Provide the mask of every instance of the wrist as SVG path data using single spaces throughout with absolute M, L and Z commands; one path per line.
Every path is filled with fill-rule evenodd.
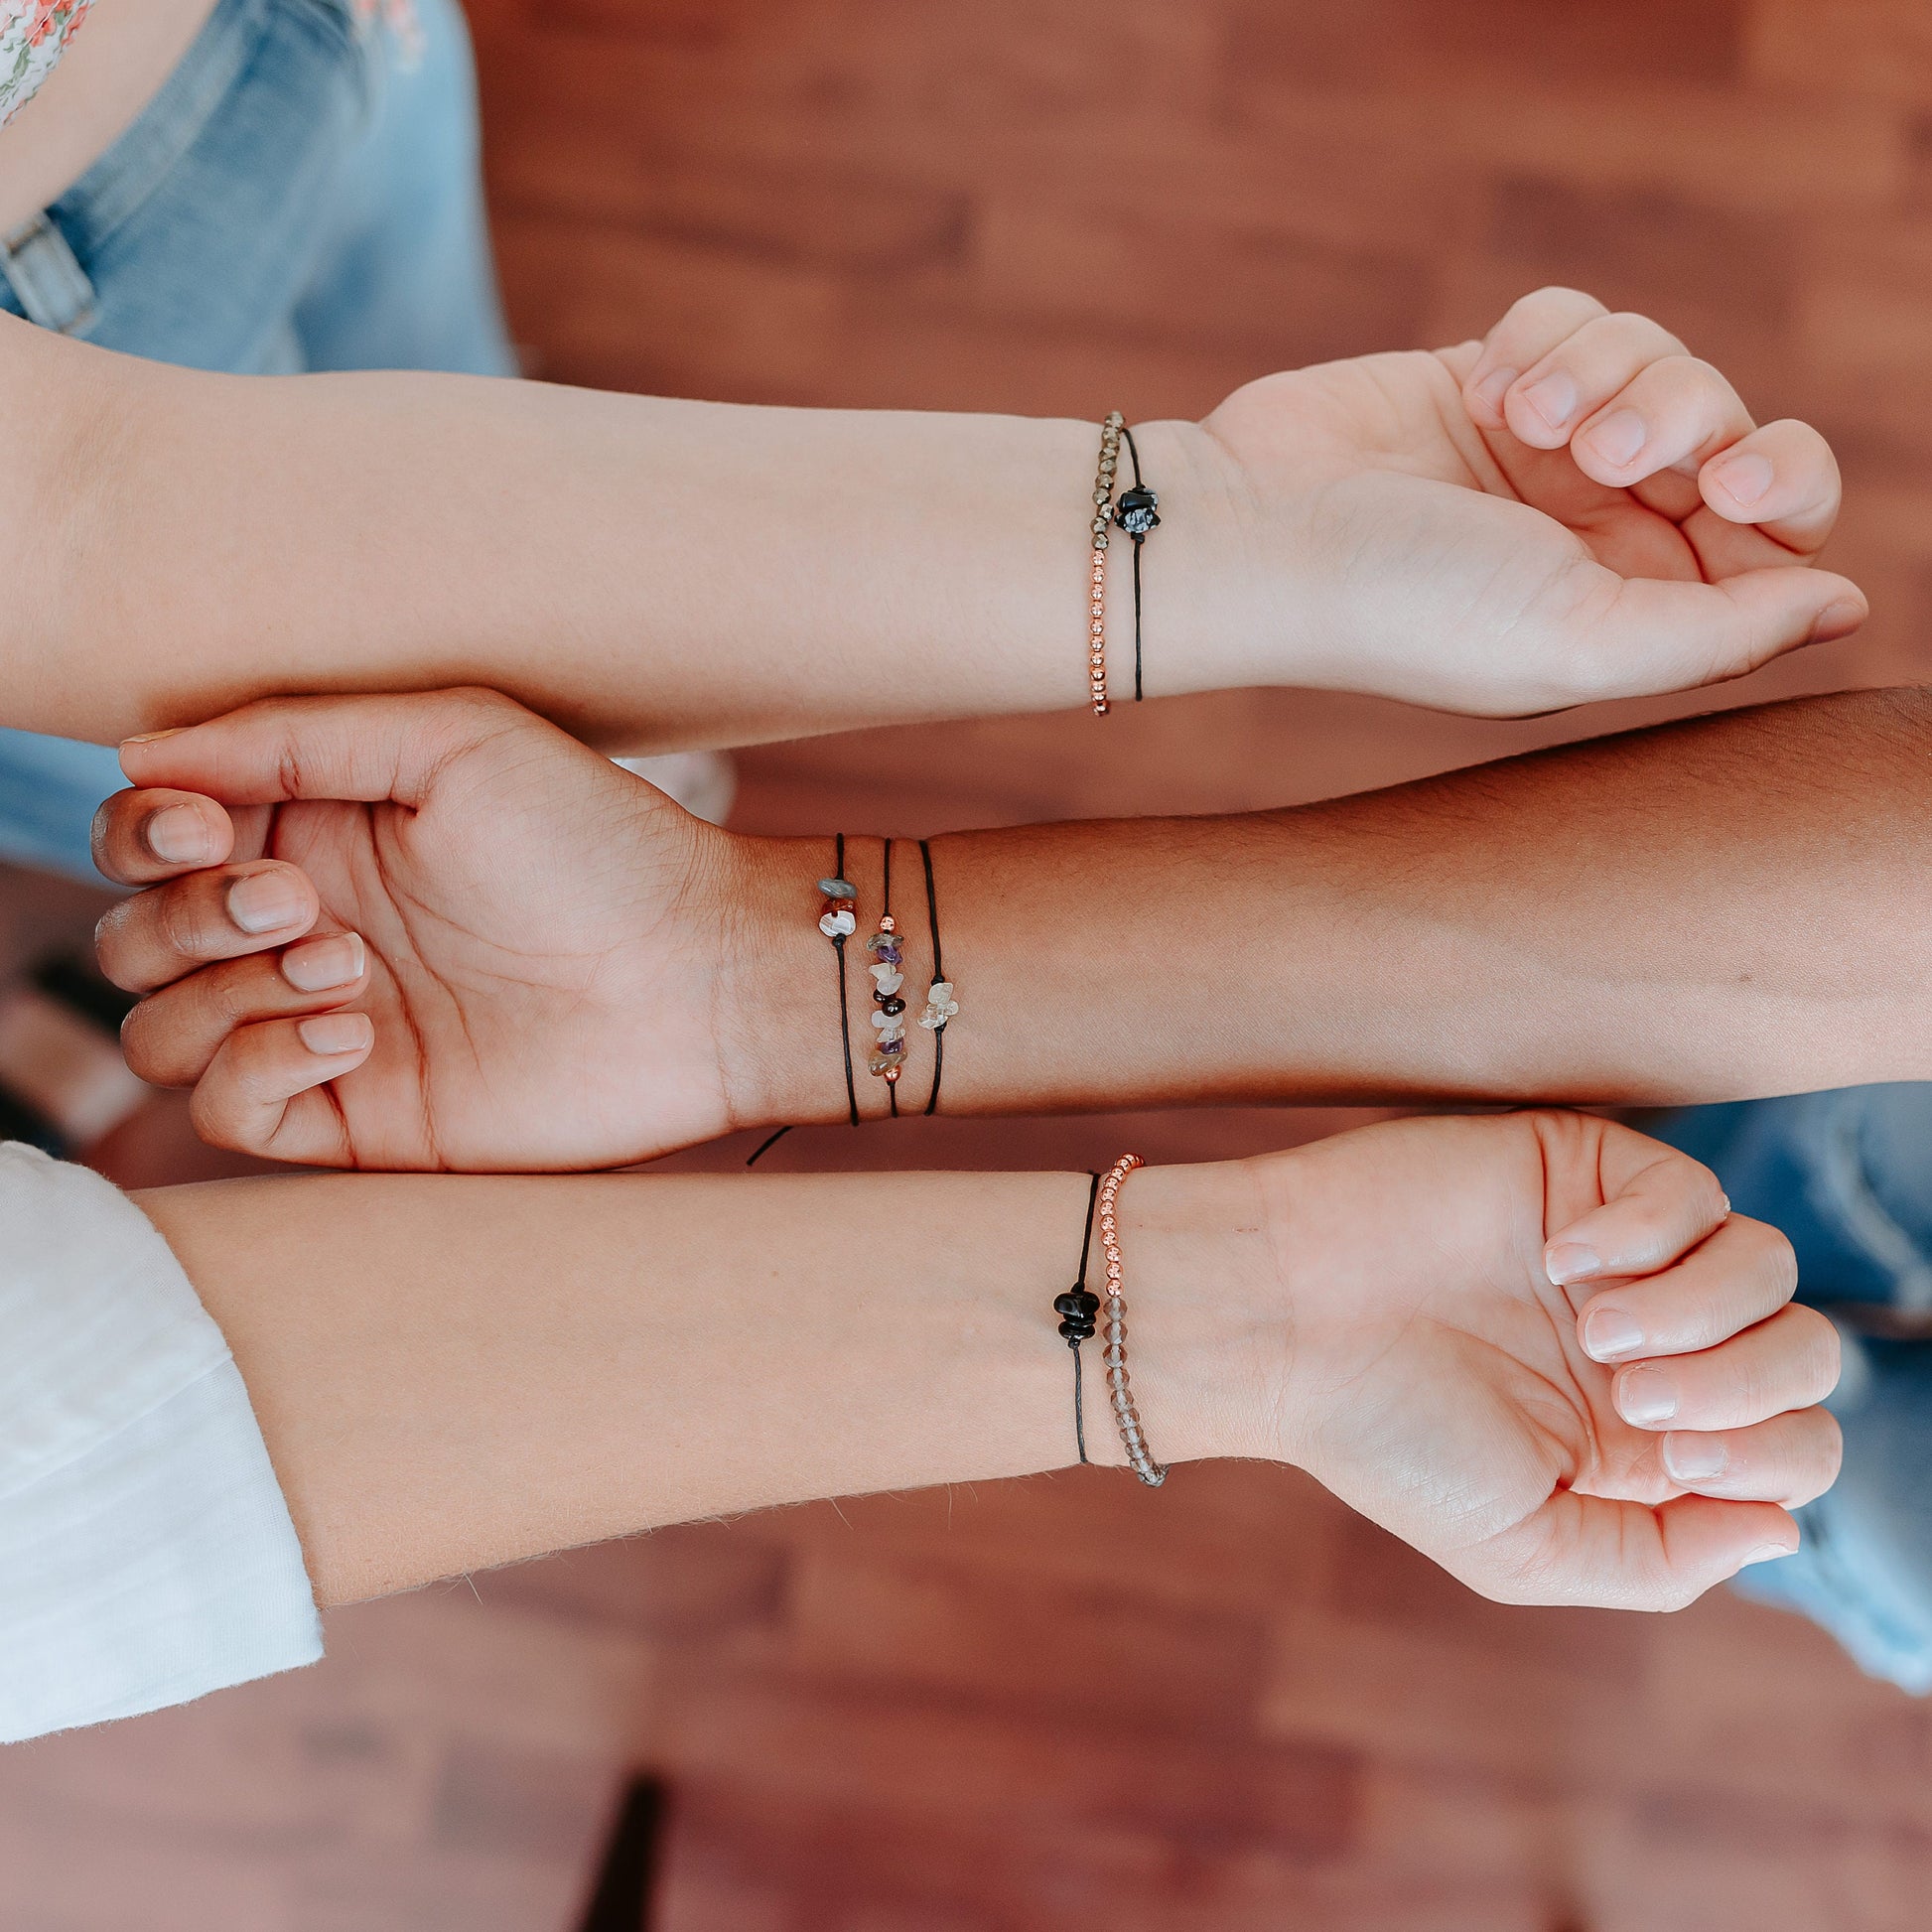
M 1127 1368 L 1152 1454 L 1162 1463 L 1218 1457 L 1283 1459 L 1282 1410 L 1292 1327 L 1271 1220 L 1253 1162 L 1229 1162 L 1182 1167 L 1155 1167 L 1134 1173 L 1121 1187 L 1118 1211 L 1128 1331 Z M 1097 1461 L 1126 1462 L 1099 1378 L 1100 1398 L 1088 1408 L 1090 1452 Z M 1105 1267 L 1096 1241 L 1088 1284 L 1104 1293 Z
M 869 1069 L 876 1041 L 873 958 L 865 948 L 885 906 L 884 839 L 867 836 L 846 839 L 843 872 L 857 889 L 857 928 L 844 944 L 845 1030 L 840 1027 L 840 954 L 817 923 L 828 905 L 816 888 L 836 864 L 834 838 L 734 839 L 720 898 L 732 908 L 720 948 L 718 1039 L 730 1125 L 745 1128 L 847 1121 L 854 1099 L 862 1121 L 889 1115 L 892 1089 Z M 901 997 L 908 1020 L 918 1014 L 931 973 L 923 886 L 914 842 L 896 839 L 891 900 L 903 947 Z M 907 1024 L 897 1110 L 916 1114 L 924 1105 L 932 1072 L 932 1035 Z

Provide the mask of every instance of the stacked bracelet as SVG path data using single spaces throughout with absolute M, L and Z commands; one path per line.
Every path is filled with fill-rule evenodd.
M 1128 1461 L 1141 1482 L 1151 1487 L 1165 1483 L 1168 1470 L 1153 1460 L 1146 1443 L 1139 1415 L 1132 1398 L 1126 1362 L 1126 1322 L 1122 1284 L 1123 1262 L 1118 1240 L 1117 1199 L 1126 1176 L 1143 1163 L 1139 1156 L 1126 1153 L 1110 1169 L 1098 1188 L 1098 1222 L 1106 1273 L 1105 1316 L 1107 1341 L 1103 1352 L 1110 1398 Z
M 933 1077 L 925 1113 L 930 1116 L 936 1112 L 944 1061 L 944 1035 L 947 1025 L 959 1010 L 952 983 L 944 977 L 932 862 L 929 841 L 921 838 L 919 845 L 925 880 L 933 960 L 932 975 L 919 1025 L 933 1035 L 934 1056 Z
M 1080 1344 L 1095 1334 L 1095 1317 L 1100 1306 L 1099 1299 L 1085 1287 L 1093 1227 L 1094 1207 L 1102 1177 L 1096 1173 L 1089 1175 L 1090 1183 L 1078 1275 L 1072 1288 L 1056 1297 L 1052 1308 L 1059 1316 L 1058 1333 L 1066 1340 L 1074 1361 L 1074 1416 L 1077 1459 L 1082 1464 L 1089 1463 L 1084 1437 L 1083 1390 Z
M 844 875 L 845 835 L 836 834 L 834 875 L 818 881 L 818 891 L 829 902 L 817 921 L 822 932 L 831 940 L 837 959 L 842 1042 L 844 1047 L 844 1070 L 850 1124 L 858 1127 L 859 1119 L 851 1049 L 845 943 L 856 930 L 856 889 Z
M 876 932 L 867 942 L 867 951 L 873 957 L 869 970 L 874 982 L 875 1010 L 871 1016 L 875 1037 L 869 1059 L 870 1073 L 887 1081 L 892 1115 L 897 1117 L 897 1085 L 902 1071 L 905 1042 L 902 942 L 890 908 L 892 840 L 885 844 L 883 897 L 885 906 Z
M 1090 589 L 1089 667 L 1089 695 L 1094 716 L 1105 716 L 1110 710 L 1106 682 L 1105 621 L 1105 571 L 1114 482 L 1125 418 L 1116 410 L 1108 415 L 1102 427 L 1099 463 L 1092 497 Z

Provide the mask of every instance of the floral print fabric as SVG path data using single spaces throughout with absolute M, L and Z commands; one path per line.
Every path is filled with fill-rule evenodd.
M 87 13 L 92 0 L 0 0 L 0 126 L 32 96 L 58 61 L 66 44 Z
M 67 44 L 88 12 L 93 0 L 0 0 L 0 127 L 31 97 L 58 62 Z M 413 59 L 420 50 L 420 29 L 410 0 L 349 0 L 355 20 L 365 27 L 380 20 L 394 33 L 406 59 Z

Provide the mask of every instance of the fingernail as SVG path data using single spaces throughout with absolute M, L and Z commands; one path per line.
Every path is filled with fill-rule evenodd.
M 1642 417 L 1631 409 L 1619 409 L 1593 426 L 1583 440 L 1605 463 L 1614 467 L 1624 467 L 1636 458 L 1647 440 L 1647 427 Z
M 245 875 L 232 885 L 227 896 L 228 913 L 238 928 L 250 934 L 265 933 L 297 922 L 307 909 L 305 898 L 285 874 L 280 871 Z
M 1581 1243 L 1559 1243 L 1546 1251 L 1546 1272 L 1551 1283 L 1556 1286 L 1564 1286 L 1599 1272 L 1603 1266 L 1601 1258 L 1594 1250 Z
M 1706 1481 L 1722 1474 L 1727 1465 L 1728 1455 L 1723 1445 L 1711 1437 L 1694 1434 L 1672 1433 L 1664 1438 L 1662 1455 L 1665 1466 L 1672 1479 L 1682 1484 Z
M 1472 394 L 1500 417 L 1505 394 L 1518 377 L 1519 371 L 1513 368 L 1503 367 L 1493 370 L 1474 385 Z
M 197 807 L 184 803 L 167 807 L 153 814 L 146 822 L 144 829 L 145 842 L 154 856 L 170 864 L 202 864 L 213 859 L 214 843 L 210 830 Z
M 1650 1426 L 1669 1421 L 1677 1412 L 1679 1402 L 1677 1393 L 1665 1376 L 1646 1368 L 1626 1372 L 1620 1379 L 1616 1393 L 1616 1406 L 1623 1419 L 1635 1426 Z
M 1807 642 L 1813 644 L 1834 641 L 1851 634 L 1863 623 L 1865 614 L 1863 607 L 1851 599 L 1839 599 L 1827 606 L 1814 621 Z
M 1587 1352 L 1597 1362 L 1611 1362 L 1639 1353 L 1644 1343 L 1644 1335 L 1640 1324 L 1626 1311 L 1614 1309 L 1596 1309 L 1587 1315 L 1583 1326 L 1583 1339 Z
M 135 735 L 120 741 L 121 745 L 142 745 L 158 742 L 181 734 L 186 728 L 171 728 L 149 733 Z
M 1737 503 L 1748 506 L 1760 501 L 1768 491 L 1775 478 L 1774 466 L 1762 456 L 1746 454 L 1731 458 L 1716 468 L 1713 478 Z
M 1575 413 L 1578 402 L 1577 386 L 1570 376 L 1557 371 L 1542 378 L 1523 392 L 1524 400 L 1553 429 L 1563 428 Z
M 1780 1559 L 1796 1554 L 1796 1545 L 1765 1544 L 1759 1546 L 1743 1559 L 1743 1566 L 1747 1566 Z
M 305 1047 L 318 1056 L 334 1056 L 360 1050 L 372 1041 L 372 1024 L 366 1015 L 346 1013 L 318 1016 L 298 1023 L 297 1033 Z
M 364 945 L 358 934 L 332 935 L 299 943 L 282 954 L 281 970 L 288 983 L 299 992 L 321 992 L 351 984 L 361 976 L 364 964 Z

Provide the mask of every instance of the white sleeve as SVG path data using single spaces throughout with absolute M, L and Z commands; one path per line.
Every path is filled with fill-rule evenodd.
M 322 1653 L 320 1623 L 296 1534 L 239 1374 L 222 1337 L 160 1234 L 132 1202 L 99 1176 L 16 1144 L 0 1144 L 0 1743 L 146 1712 L 316 1660 Z

